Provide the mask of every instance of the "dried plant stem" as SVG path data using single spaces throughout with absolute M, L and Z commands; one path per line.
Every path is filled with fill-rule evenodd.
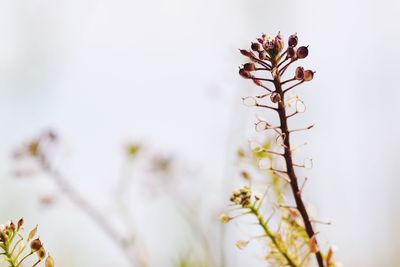
M 146 267 L 147 265 L 145 260 L 139 252 L 134 249 L 132 244 L 122 235 L 118 232 L 116 230 L 105 216 L 97 209 L 79 194 L 75 189 L 61 173 L 57 170 L 52 167 L 45 157 L 40 157 L 40 163 L 42 168 L 54 181 L 61 191 L 96 224 L 97 224 L 102 231 L 121 249 L 130 263 L 131 266 L 138 267 Z
M 279 101 L 277 111 L 279 115 L 280 121 L 281 130 L 285 137 L 284 140 L 284 155 L 286 166 L 287 174 L 290 180 L 290 185 L 296 204 L 297 209 L 300 213 L 304 223 L 306 231 L 310 239 L 315 239 L 316 245 L 318 247 L 318 244 L 315 238 L 315 233 L 306 208 L 301 196 L 301 192 L 298 183 L 298 179 L 295 173 L 291 148 L 290 141 L 290 130 L 288 129 L 288 125 L 286 112 L 285 105 L 284 93 L 280 79 L 281 76 L 278 70 L 274 78 L 274 84 L 276 91 L 281 97 L 281 101 Z M 319 267 L 324 267 L 323 257 L 319 249 L 315 254 Z M 276 66 L 277 62 L 273 62 L 273 65 Z
M 259 210 L 252 205 L 252 206 L 249 207 L 252 214 L 256 216 L 259 224 L 263 229 L 265 233 L 270 239 L 276 248 L 282 255 L 286 260 L 289 266 L 295 267 L 299 267 L 300 265 L 295 262 L 295 261 L 287 251 L 285 247 L 280 243 L 274 233 L 270 230 L 268 226 L 267 221 L 265 221 L 263 217 L 259 212 Z

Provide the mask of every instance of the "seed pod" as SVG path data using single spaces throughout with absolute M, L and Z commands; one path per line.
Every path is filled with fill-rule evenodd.
M 254 51 L 259 52 L 261 49 L 261 45 L 258 43 L 252 43 L 251 45 L 251 49 Z
M 10 232 L 15 232 L 16 228 L 15 224 L 12 222 L 10 222 L 9 227 L 9 229 L 12 231 Z
M 34 229 L 31 230 L 28 236 L 27 242 L 28 241 L 32 240 L 35 236 L 37 231 L 38 225 L 36 225 Z
M 277 93 L 275 92 L 271 94 L 270 98 L 273 103 L 276 103 L 280 101 L 281 100 L 281 96 Z
M 35 252 L 40 250 L 42 246 L 42 243 L 38 237 L 37 239 L 33 240 L 30 245 L 31 251 L 31 252 Z
M 294 59 L 296 56 L 296 52 L 294 48 L 293 47 L 289 47 L 287 50 L 287 58 L 289 58 Z
M 248 57 L 254 57 L 254 54 L 250 51 L 248 51 L 244 49 L 239 49 L 240 53 L 245 56 Z
M 36 253 L 39 259 L 39 260 L 43 260 L 45 258 L 46 254 L 46 252 L 43 246 L 40 247 L 40 248 Z
M 289 47 L 295 47 L 298 43 L 298 39 L 297 34 L 292 34 L 294 35 L 290 35 L 288 39 L 288 43 Z
M 17 225 L 17 231 L 19 231 L 23 225 L 24 221 L 24 219 L 22 218 L 18 220 Z
M 242 250 L 245 249 L 249 242 L 250 241 L 238 240 L 236 243 L 236 247 Z
M 256 69 L 256 67 L 254 63 L 247 63 L 243 65 L 243 69 L 250 72 L 251 71 L 255 71 Z
M 305 75 L 304 68 L 302 67 L 297 67 L 295 73 L 295 79 L 298 80 L 303 80 Z
M 54 259 L 52 258 L 50 254 L 49 254 L 45 262 L 45 267 L 54 267 L 55 265 Z
M 298 48 L 296 52 L 297 57 L 301 59 L 304 58 L 306 58 L 308 55 L 308 48 L 306 46 L 302 46 Z
M 307 81 L 311 81 L 313 78 L 314 72 L 310 70 L 306 70 L 304 73 L 304 80 Z
M 252 78 L 252 76 L 249 71 L 246 70 L 242 68 L 239 70 L 239 73 L 243 78 L 248 79 Z
M 242 171 L 241 174 L 242 178 L 246 180 L 251 180 L 251 177 L 249 173 L 245 171 Z

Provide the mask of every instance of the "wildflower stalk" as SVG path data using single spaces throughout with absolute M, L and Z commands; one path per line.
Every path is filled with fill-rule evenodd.
M 289 178 L 290 182 L 290 186 L 295 200 L 297 209 L 300 213 L 304 223 L 306 231 L 310 239 L 315 239 L 316 245 L 319 246 L 315 238 L 315 232 L 312 225 L 311 221 L 301 195 L 301 191 L 298 184 L 298 179 L 295 172 L 290 141 L 290 132 L 288 126 L 288 119 L 286 113 L 284 91 L 282 90 L 281 77 L 278 70 L 276 71 L 274 79 L 274 85 L 277 93 L 280 95 L 281 101 L 278 102 L 278 107 L 277 111 L 279 115 L 280 122 L 280 126 L 283 136 L 285 136 L 284 141 L 284 157 L 286 165 L 287 174 Z M 320 267 L 324 266 L 323 258 L 319 249 L 316 253 L 317 262 Z M 273 60 L 272 63 L 274 67 L 279 63 Z
M 243 99 L 244 104 L 248 106 L 253 106 L 273 111 L 278 113 L 280 125 L 276 127 L 265 121 L 260 121 L 256 126 L 256 131 L 262 131 L 273 130 L 278 134 L 277 144 L 284 150 L 283 154 L 273 151 L 273 154 L 283 156 L 285 163 L 286 170 L 279 170 L 270 166 L 269 170 L 283 178 L 290 184 L 291 191 L 296 204 L 295 207 L 298 211 L 303 222 L 310 246 L 309 251 L 315 254 L 317 262 L 319 267 L 324 267 L 325 263 L 318 244 L 311 220 L 301 195 L 302 190 L 299 186 L 298 178 L 293 167 L 306 167 L 306 164 L 301 165 L 294 163 L 290 138 L 290 133 L 311 129 L 313 125 L 304 128 L 296 129 L 289 129 L 288 123 L 288 119 L 297 114 L 306 111 L 302 101 L 297 97 L 294 99 L 296 111 L 287 114 L 288 107 L 293 106 L 293 100 L 288 97 L 286 93 L 292 90 L 298 86 L 313 79 L 314 72 L 310 70 L 305 70 L 300 66 L 296 68 L 295 74 L 287 79 L 282 79 L 283 75 L 293 63 L 305 58 L 308 56 L 308 46 L 303 46 L 297 47 L 298 39 L 296 34 L 290 36 L 288 40 L 288 47 L 284 50 L 284 43 L 281 35 L 279 34 L 275 37 L 271 37 L 264 35 L 257 39 L 259 43 L 252 43 L 251 50 L 240 49 L 240 53 L 249 59 L 251 62 L 245 64 L 239 69 L 239 73 L 243 78 L 251 80 L 258 86 L 266 89 L 265 83 L 273 84 L 273 88 L 267 90 L 269 93 L 265 95 L 254 97 L 250 96 Z M 276 105 L 270 106 L 260 102 L 266 96 L 270 96 L 270 101 Z M 259 75 L 260 71 L 271 75 L 273 79 L 265 78 Z M 266 60 L 270 69 L 260 70 L 258 65 L 265 66 Z M 330 266 L 329 261 L 325 266 Z M 258 75 L 254 75 L 255 71 Z
M 295 262 L 295 261 L 287 251 L 285 247 L 279 242 L 276 236 L 273 232 L 268 226 L 267 222 L 259 212 L 259 210 L 253 205 L 252 204 L 249 208 L 251 213 L 257 218 L 258 222 L 258 223 L 263 229 L 265 233 L 270 239 L 277 249 L 287 261 L 288 265 L 292 266 L 293 267 L 299 267 L 300 265 Z

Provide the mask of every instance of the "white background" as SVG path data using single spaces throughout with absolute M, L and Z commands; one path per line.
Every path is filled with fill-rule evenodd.
M 24 215 L 31 225 L 38 221 L 42 228 L 42 235 L 58 259 L 60 266 L 101 266 L 105 261 L 126 264 L 117 250 L 108 244 L 109 240 L 65 199 L 49 210 L 39 207 L 35 199 L 44 191 L 55 190 L 44 177 L 33 181 L 12 179 L 9 155 L 14 148 L 30 137 L 47 128 L 55 129 L 65 141 L 68 152 L 63 165 L 72 181 L 87 197 L 100 206 L 107 205 L 113 182 L 123 162 L 122 146 L 129 141 L 142 141 L 153 148 L 172 155 L 182 163 L 196 170 L 196 176 L 203 188 L 213 185 L 211 195 L 220 202 L 209 205 L 225 206 L 229 176 L 236 173 L 233 156 L 237 147 L 253 135 L 254 112 L 241 105 L 240 97 L 250 94 L 251 85 L 237 76 L 237 68 L 244 60 L 237 52 L 237 47 L 246 47 L 262 32 L 275 34 L 280 30 L 285 37 L 297 31 L 301 43 L 310 45 L 310 55 L 303 65 L 317 71 L 314 81 L 298 90 L 307 105 L 307 113 L 296 119 L 299 126 L 313 121 L 317 126 L 302 137 L 309 143 L 304 152 L 314 158 L 314 167 L 311 171 L 306 200 L 311 202 L 321 219 L 334 221 L 334 226 L 320 227 L 323 236 L 338 247 L 338 257 L 345 266 L 394 266 L 398 265 L 399 225 L 398 171 L 400 142 L 398 122 L 400 93 L 397 85 L 400 35 L 398 14 L 400 7 L 399 1 L 318 1 L 218 0 L 187 1 L 182 0 L 158 1 L 91 1 L 1 0 L 0 6 L 0 217 L 2 221 Z M 255 253 L 237 251 L 230 242 L 227 246 L 230 266 L 237 266 Z M 145 234 L 152 240 L 174 238 L 173 234 L 162 236 L 156 223 Z M 152 264 L 159 266 L 169 266 L 168 252 L 164 250 Z M 196 185 L 191 190 L 202 191 Z M 262 260 L 253 265 L 263 266 Z

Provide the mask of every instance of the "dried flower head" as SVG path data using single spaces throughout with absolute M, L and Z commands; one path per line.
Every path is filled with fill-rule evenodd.
M 245 186 L 240 189 L 241 190 L 235 191 L 233 192 L 231 197 L 230 200 L 232 202 L 237 205 L 239 205 L 243 207 L 244 208 L 248 208 L 251 203 L 251 190 L 249 186 Z

